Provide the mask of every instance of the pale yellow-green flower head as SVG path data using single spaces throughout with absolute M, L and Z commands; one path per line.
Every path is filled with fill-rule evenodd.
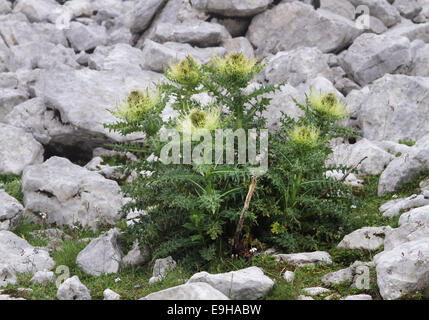
M 161 100 L 161 95 L 158 89 L 151 92 L 147 88 L 145 92 L 135 90 L 131 91 L 127 98 L 125 102 L 119 105 L 113 113 L 114 115 L 123 120 L 128 121 L 138 121 L 144 119 L 146 113 L 153 109 Z
M 240 80 L 252 73 L 258 73 L 261 68 L 256 59 L 250 59 L 246 57 L 243 53 L 231 53 L 223 57 L 216 56 L 212 58 L 212 62 L 214 69 L 217 73 L 221 75 L 225 78 L 229 78 L 232 80 Z
M 178 63 L 173 64 L 169 62 L 169 66 L 165 73 L 166 77 L 170 80 L 178 83 L 183 85 L 187 85 L 194 86 L 198 85 L 201 79 L 202 75 L 199 69 L 199 65 L 190 54 L 185 59 Z
M 310 94 L 309 100 L 311 108 L 321 113 L 335 118 L 339 118 L 343 117 L 346 111 L 346 107 L 332 92 L 325 94 L 315 92 L 315 90 L 311 89 Z
M 191 135 L 194 131 L 203 129 L 207 130 L 212 131 L 218 128 L 221 113 L 219 108 L 212 108 L 205 110 L 197 108 L 192 109 L 186 114 L 180 117 L 176 122 L 176 129 L 180 132 L 186 134 Z
M 318 145 L 319 143 L 319 130 L 316 128 L 312 126 L 307 127 L 303 126 L 296 126 L 290 131 L 289 136 L 290 140 L 296 145 L 304 147 L 314 147 Z

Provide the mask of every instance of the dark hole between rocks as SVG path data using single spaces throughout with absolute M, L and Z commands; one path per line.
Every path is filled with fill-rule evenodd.
M 69 159 L 73 163 L 82 166 L 86 165 L 92 158 L 92 150 L 85 148 L 79 147 L 79 144 L 71 146 L 69 145 L 55 144 L 51 143 L 51 144 L 45 146 L 44 159 L 45 161 L 51 157 L 56 156 L 65 158 Z

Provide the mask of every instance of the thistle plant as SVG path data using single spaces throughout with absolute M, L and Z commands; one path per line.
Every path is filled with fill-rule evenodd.
M 310 93 L 305 105 L 298 105 L 305 113 L 300 119 L 294 120 L 284 114 L 281 120 L 283 126 L 269 137 L 269 171 L 259 178 L 251 199 L 247 199 L 244 222 L 240 217 L 251 182 L 256 182 L 250 163 L 225 164 L 221 161 L 211 161 L 174 164 L 161 161 L 163 152 L 172 140 L 163 139 L 161 133 L 171 129 L 180 134 L 180 143 L 201 129 L 207 131 L 214 139 L 217 129 L 242 129 L 265 128 L 266 122 L 262 114 L 271 103 L 266 94 L 276 92 L 282 85 L 263 85 L 252 91 L 248 89 L 252 79 L 264 68 L 262 64 L 239 53 L 233 53 L 222 57 L 215 57 L 207 64 L 201 65 L 191 56 L 177 63 L 170 63 L 164 72 L 169 81 L 140 91 L 133 91 L 113 113 L 120 121 L 105 126 L 126 135 L 135 132 L 143 132 L 147 136 L 143 143 L 130 145 L 118 144 L 116 149 L 135 153 L 140 160 L 127 164 L 125 170 L 151 174 L 141 174 L 133 181 L 124 185 L 123 191 L 134 200 L 123 208 L 124 213 L 133 210 L 144 210 L 148 213 L 127 230 L 130 237 L 148 245 L 152 250 L 154 259 L 171 255 L 193 265 L 202 266 L 212 260 L 232 255 L 233 249 L 232 241 L 239 219 L 244 249 L 251 256 L 248 250 L 263 243 L 268 246 L 275 245 L 290 251 L 317 247 L 336 238 L 340 226 L 346 231 L 345 208 L 352 200 L 349 190 L 335 180 L 326 178 L 324 162 L 331 151 L 327 144 L 332 137 L 344 135 L 348 132 L 335 124 L 343 115 L 343 105 L 334 95 Z M 345 195 L 340 198 L 317 198 L 326 186 Z M 161 115 L 168 105 L 179 114 L 175 118 L 163 121 Z M 197 98 L 201 94 L 209 95 L 211 101 L 207 105 Z M 187 142 L 192 147 L 198 146 L 200 141 L 193 139 Z M 180 161 L 186 158 L 183 152 Z M 239 146 L 235 140 L 234 147 Z

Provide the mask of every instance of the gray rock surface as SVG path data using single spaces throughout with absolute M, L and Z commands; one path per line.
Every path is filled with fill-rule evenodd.
M 383 172 L 385 168 L 395 157 L 382 149 L 367 139 L 363 139 L 352 145 L 342 144 L 335 147 L 327 162 L 328 165 L 334 164 L 339 165 L 344 165 L 350 167 L 352 167 L 360 162 L 359 161 L 365 157 L 369 157 L 361 163 L 356 169 L 364 174 L 371 175 L 377 175 Z
M 342 57 L 342 65 L 344 70 L 359 84 L 363 86 L 383 76 L 388 73 L 392 73 L 402 66 L 410 63 L 411 58 L 410 51 L 410 41 L 405 37 L 400 37 L 380 35 L 365 33 L 358 37 Z
M 40 163 L 43 161 L 43 153 L 44 151 L 42 145 L 35 140 L 31 134 L 26 132 L 22 129 L 9 125 L 0 123 L 0 174 L 11 174 L 20 175 L 25 168 L 30 165 Z
M 366 227 L 356 230 L 349 234 L 345 236 L 341 242 L 338 245 L 339 248 L 353 249 L 364 250 L 378 250 L 384 243 L 384 238 L 386 233 L 392 229 L 388 226 L 386 227 Z
M 208 284 L 203 282 L 196 283 L 191 283 L 178 286 L 159 291 L 148 295 L 140 300 L 229 300 L 229 298 L 219 291 L 214 288 Z
M 123 254 L 117 242 L 117 238 L 121 232 L 116 228 L 110 230 L 96 239 L 91 240 L 87 247 L 79 253 L 76 259 L 76 264 L 86 273 L 96 276 L 103 274 L 118 273 L 120 266 Z
M 161 259 L 156 259 L 154 265 L 153 270 L 153 274 L 149 281 L 150 284 L 154 283 L 161 280 L 165 276 L 167 272 L 174 270 L 176 267 L 176 263 L 171 256 Z
M 7 194 L 4 190 L 0 189 L 0 230 L 3 229 L 7 230 L 9 229 L 13 229 L 22 217 L 24 212 L 24 208 L 19 202 L 19 201 Z
M 222 43 L 222 41 L 229 39 L 231 36 L 225 27 L 219 24 L 202 21 L 190 21 L 179 24 L 165 23 L 159 23 L 156 27 L 152 39 L 157 42 L 161 43 L 168 42 L 188 43 L 194 46 L 203 47 L 213 47 Z
M 402 244 L 389 251 L 385 251 L 375 256 L 374 261 L 376 265 L 377 281 L 381 296 L 386 300 L 393 300 L 398 299 L 408 293 L 413 294 L 418 290 L 429 286 L 429 253 L 428 238 L 420 240 L 413 241 Z
M 8 265 L 17 273 L 34 273 L 38 271 L 49 270 L 53 269 L 55 265 L 54 261 L 46 250 L 40 248 L 36 248 L 32 246 L 25 240 L 19 237 L 10 231 L 0 230 L 0 264 L 4 264 Z
M 327 78 L 331 78 L 331 72 L 328 63 L 329 57 L 321 52 L 318 48 L 301 47 L 290 51 L 283 51 L 279 52 L 270 59 L 267 65 L 262 72 L 264 80 L 270 83 L 278 83 L 285 82 L 294 87 L 302 84 L 318 76 L 324 76 Z
M 118 212 L 125 202 L 118 185 L 115 181 L 106 179 L 97 173 L 89 171 L 72 163 L 64 158 L 52 157 L 42 164 L 27 167 L 24 172 L 22 181 L 25 207 L 34 213 L 46 213 L 45 223 L 70 226 L 76 223 L 96 229 L 102 225 L 113 225 L 120 219 Z
M 236 300 L 256 300 L 266 295 L 270 291 L 274 284 L 274 283 L 269 277 L 265 276 L 263 271 L 257 267 L 249 267 L 249 268 L 218 274 L 212 274 L 205 272 L 200 272 L 194 275 L 188 280 L 187 284 L 203 282 L 207 283 L 224 294 L 231 299 Z
M 418 140 L 416 144 L 411 149 L 409 153 L 404 154 L 400 157 L 395 159 L 389 164 L 380 177 L 378 188 L 378 195 L 383 195 L 388 192 L 393 192 L 399 189 L 404 184 L 409 182 L 413 179 L 417 178 L 421 172 L 429 168 L 429 134 Z
M 217 14 L 224 16 L 233 17 L 243 17 L 252 16 L 261 12 L 267 9 L 269 5 L 274 1 L 270 0 L 248 1 L 235 0 L 194 0 L 193 3 L 197 8 L 204 10 L 210 13 Z
M 69 278 L 62 283 L 59 287 L 57 293 L 57 300 L 91 300 L 90 292 L 86 286 L 82 284 L 78 276 L 74 276 Z
M 354 101 L 348 97 L 347 101 L 351 110 L 356 110 L 357 124 L 361 130 L 364 137 L 372 141 L 380 141 L 385 140 L 397 142 L 401 139 L 412 139 L 415 141 L 422 137 L 429 132 L 429 124 L 425 120 L 425 116 L 429 108 L 429 79 L 422 77 L 412 77 L 404 75 L 393 75 L 387 74 L 367 87 L 357 92 Z
M 248 39 L 258 48 L 257 54 L 275 53 L 286 50 L 291 50 L 300 47 L 317 47 L 323 52 L 336 52 L 341 50 L 348 46 L 354 39 L 362 33 L 362 30 L 358 29 L 354 23 L 348 19 L 325 10 L 320 10 L 316 11 L 312 6 L 298 2 L 283 3 L 256 16 L 252 21 L 247 34 Z
M 278 261 L 284 262 L 298 267 L 309 266 L 314 266 L 322 264 L 331 264 L 332 262 L 331 257 L 328 252 L 320 251 L 316 251 L 314 252 L 310 252 L 290 254 L 276 254 L 272 256 Z

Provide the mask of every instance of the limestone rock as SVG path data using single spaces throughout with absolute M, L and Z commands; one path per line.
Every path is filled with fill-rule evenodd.
M 272 256 L 278 261 L 284 262 L 298 267 L 310 266 L 314 266 L 322 264 L 332 264 L 331 257 L 328 252 L 320 251 L 316 251 L 314 252 L 310 252 L 290 254 L 276 254 Z
M 374 261 L 376 265 L 377 281 L 381 296 L 386 300 L 392 300 L 401 298 L 404 294 L 408 293 L 412 294 L 419 290 L 429 286 L 429 253 L 428 238 L 425 239 L 408 242 L 396 247 L 392 250 L 382 252 L 374 257 Z
M 90 292 L 86 286 L 82 284 L 78 276 L 73 276 L 62 283 L 58 289 L 57 294 L 57 300 L 91 300 Z
M 3 190 L 0 189 L 0 229 L 13 229 L 14 227 L 22 217 L 24 212 L 24 208 L 16 199 L 12 197 Z
M 38 271 L 49 270 L 54 269 L 55 263 L 46 250 L 33 247 L 25 240 L 19 237 L 10 231 L 2 230 L 0 233 L 0 264 L 6 264 L 13 268 L 16 273 L 34 273 Z
M 269 5 L 274 1 L 270 0 L 248 1 L 234 0 L 195 0 L 192 2 L 196 8 L 207 11 L 207 12 L 223 16 L 234 17 L 245 17 L 252 16 L 261 12 L 267 9 Z
M 140 300 L 229 300 L 229 298 L 219 291 L 212 287 L 208 284 L 203 282 L 196 283 L 191 283 L 178 286 L 159 291 L 148 295 Z
M 255 17 L 252 21 L 246 36 L 258 49 L 257 54 L 275 53 L 286 50 L 291 50 L 300 47 L 316 47 L 325 53 L 330 52 L 336 52 L 340 51 L 349 45 L 356 37 L 362 33 L 362 30 L 358 29 L 354 23 L 348 19 L 325 10 L 316 10 L 311 6 L 297 1 L 289 3 L 282 3 L 273 8 L 262 13 Z
M 100 226 L 108 224 L 112 225 L 116 223 L 120 217 L 118 212 L 125 203 L 118 184 L 114 181 L 106 179 L 100 175 L 73 164 L 66 158 L 52 157 L 42 164 L 27 167 L 24 172 L 22 181 L 25 207 L 35 213 L 44 212 L 47 216 L 44 223 L 70 226 L 76 223 L 96 229 Z
M 188 280 L 188 284 L 199 282 L 203 282 L 207 283 L 227 296 L 231 299 L 236 300 L 255 300 L 266 295 L 274 285 L 274 283 L 271 279 L 264 275 L 263 271 L 257 267 L 249 267 L 249 268 L 218 274 L 211 274 L 206 272 L 202 272 L 195 274 Z
M 0 123 L 0 143 L 1 147 L 0 152 L 0 174 L 11 174 L 20 175 L 24 168 L 30 165 L 40 163 L 43 161 L 43 153 L 44 151 L 42 145 L 35 140 L 31 134 L 26 132 L 22 129 L 9 125 Z
M 410 50 L 410 41 L 405 37 L 400 37 L 380 35 L 365 33 L 358 37 L 342 57 L 342 65 L 344 70 L 358 83 L 363 86 L 383 76 L 387 73 L 392 73 L 400 67 L 409 63 L 411 59 Z
M 338 245 L 339 248 L 353 249 L 366 250 L 371 250 L 373 251 L 379 249 L 384 243 L 384 239 L 386 232 L 390 231 L 392 227 L 386 226 L 388 227 L 365 227 L 355 231 L 345 236 L 341 242 Z
M 117 238 L 119 234 L 119 229 L 115 228 L 110 230 L 98 238 L 92 240 L 86 248 L 79 253 L 76 259 L 76 264 L 86 273 L 96 276 L 103 274 L 116 273 L 119 271 L 122 254 L 117 242 Z

